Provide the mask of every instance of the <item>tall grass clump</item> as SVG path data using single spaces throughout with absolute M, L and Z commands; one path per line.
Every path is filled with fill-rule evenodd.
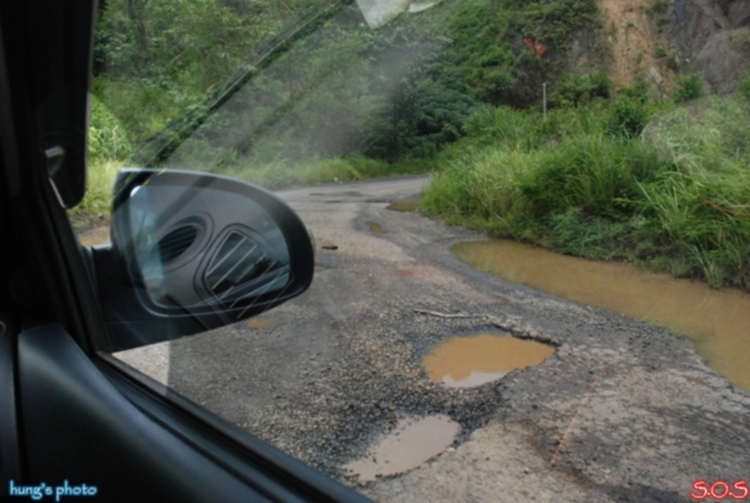
M 682 103 L 703 97 L 705 93 L 703 82 L 699 74 L 695 73 L 677 77 L 677 87 L 673 94 L 673 98 L 676 103 Z
M 643 135 L 655 145 L 660 157 L 674 166 L 674 170 L 661 176 L 654 182 L 642 187 L 647 202 L 642 208 L 642 212 L 654 220 L 653 228 L 670 247 L 676 259 L 672 264 L 676 273 L 706 279 L 712 286 L 731 285 L 750 290 L 750 168 L 750 106 L 739 97 L 726 98 L 710 97 L 688 106 L 676 109 L 658 116 Z
M 449 161 L 447 167 L 433 176 L 429 189 L 423 194 L 423 206 L 427 213 L 442 215 L 454 223 L 464 223 L 468 220 L 473 226 L 501 236 L 513 236 L 527 213 L 521 186 L 521 180 L 534 161 L 534 155 L 515 149 L 501 149 L 472 147 Z
M 308 186 L 329 183 L 362 180 L 387 176 L 410 174 L 426 169 L 422 165 L 405 162 L 390 164 L 385 161 L 358 156 L 351 158 L 341 158 L 337 157 L 314 160 L 306 162 L 292 161 L 281 158 L 273 161 L 255 162 L 241 162 L 229 165 L 220 165 L 215 172 L 254 183 L 273 190 L 299 186 Z
M 739 86 L 739 90 L 740 94 L 744 96 L 746 99 L 750 99 L 750 73 L 746 73 L 740 81 Z
M 607 100 L 601 99 L 596 99 L 584 106 L 552 108 L 547 115 L 547 120 L 543 121 L 540 116 L 536 119 L 541 128 L 544 139 L 542 145 L 548 145 L 574 136 L 585 135 L 593 135 L 608 134 L 608 116 L 610 108 Z
M 558 85 L 551 97 L 551 102 L 556 105 L 566 107 L 566 106 L 587 104 L 597 98 L 609 98 L 611 90 L 611 78 L 603 71 L 599 70 L 587 75 L 568 74 Z
M 750 104 L 738 97 L 721 98 L 712 96 L 656 115 L 644 131 L 645 140 L 655 145 L 661 157 L 672 162 L 683 172 L 719 172 L 731 169 L 734 164 L 746 165 L 750 160 Z
M 542 139 L 542 126 L 538 117 L 534 117 L 526 111 L 518 110 L 506 106 L 494 107 L 487 105 L 478 106 L 475 112 L 464 122 L 464 129 L 467 135 L 475 145 L 486 146 L 493 145 L 497 147 L 501 146 L 506 149 L 525 151 L 529 151 L 537 147 Z
M 655 150 L 642 142 L 633 142 L 603 134 L 573 136 L 547 147 L 528 152 L 488 148 L 472 151 L 437 174 L 424 196 L 423 206 L 428 213 L 446 216 L 455 223 L 465 223 L 496 235 L 540 244 L 568 253 L 594 258 L 628 257 L 634 253 L 631 249 L 639 228 L 631 226 L 635 200 L 642 196 L 640 184 L 648 182 L 661 167 Z
M 648 179 L 659 168 L 655 153 L 642 143 L 630 142 L 604 135 L 582 135 L 565 139 L 555 147 L 539 151 L 535 169 L 527 172 L 522 183 L 523 194 L 533 203 L 533 210 L 535 218 L 543 218 L 546 214 L 563 212 L 569 208 L 578 208 L 592 216 L 615 218 L 629 210 L 630 201 L 638 195 L 638 183 Z
M 613 103 L 608 115 L 608 129 L 610 134 L 623 136 L 630 138 L 636 137 L 641 134 L 648 122 L 652 112 L 646 102 L 626 96 L 622 96 Z
M 644 116 L 640 110 L 631 124 L 629 109 L 640 106 L 650 115 L 649 103 L 626 96 L 621 109 L 615 104 L 553 110 L 548 121 L 540 126 L 534 114 L 494 112 L 498 125 L 491 125 L 492 112 L 485 109 L 477 120 L 487 135 L 498 137 L 497 141 L 462 140 L 444 152 L 440 167 L 424 197 L 424 211 L 501 236 L 534 243 L 565 253 L 596 259 L 616 259 L 638 262 L 678 276 L 703 279 L 714 287 L 733 286 L 750 290 L 750 103 L 740 95 L 728 98 L 709 97 L 660 111 L 643 129 Z M 533 147 L 517 138 L 533 138 Z
M 132 145 L 122 125 L 100 100 L 92 96 L 91 101 L 91 111 L 88 144 L 87 185 L 84 200 L 70 212 L 74 219 L 87 218 L 108 218 L 110 211 L 110 204 L 114 182 L 117 172 L 132 152 Z

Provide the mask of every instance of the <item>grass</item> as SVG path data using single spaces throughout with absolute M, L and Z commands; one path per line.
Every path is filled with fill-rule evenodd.
M 379 160 L 369 159 L 364 157 L 344 158 L 335 157 L 303 163 L 297 163 L 284 160 L 262 163 L 251 163 L 247 165 L 238 164 L 219 167 L 215 172 L 254 183 L 273 190 L 297 186 L 306 186 L 330 183 L 361 180 L 374 178 L 418 173 L 427 170 L 423 163 L 412 163 L 406 160 L 393 164 Z
M 184 145 L 184 149 L 176 153 L 169 166 L 176 168 L 210 171 L 251 182 L 273 190 L 291 187 L 360 180 L 380 177 L 429 172 L 435 165 L 431 160 L 406 158 L 396 163 L 390 163 L 358 156 L 347 158 L 335 157 L 296 162 L 281 158 L 274 158 L 273 154 L 253 158 L 241 157 L 232 152 L 211 147 L 199 141 L 189 140 Z M 68 213 L 75 227 L 82 229 L 101 225 L 109 218 L 112 189 L 117 172 L 127 161 L 134 149 L 128 135 L 115 115 L 97 97 L 92 97 L 92 109 L 89 136 L 89 153 L 87 191 L 84 200 Z
M 554 111 L 546 125 L 534 114 L 497 109 L 491 119 L 487 110 L 479 111 L 480 116 L 470 119 L 485 127 L 481 137 L 462 140 L 444 152 L 423 201 L 424 211 L 452 222 L 480 229 L 493 235 L 535 243 L 560 252 L 595 259 L 614 259 L 638 262 L 679 276 L 703 279 L 714 287 L 734 286 L 750 290 L 750 118 L 748 100 L 738 95 L 730 98 L 708 97 L 679 107 L 665 106 L 639 135 L 619 134 L 605 115 L 615 107 L 596 105 Z M 498 140 L 498 131 L 506 135 Z
M 120 123 L 102 103 L 97 97 L 92 97 L 91 106 L 91 124 L 89 130 L 87 182 L 85 197 L 80 204 L 68 212 L 75 227 L 83 229 L 96 226 L 109 219 L 111 209 L 110 204 L 114 181 L 118 171 L 132 152 L 132 147 L 129 139 Z
M 464 125 L 465 135 L 433 158 L 404 158 L 394 164 L 360 156 L 315 158 L 295 162 L 278 155 L 285 150 L 270 143 L 250 158 L 229 150 L 208 149 L 199 138 L 189 140 L 175 152 L 167 166 L 218 172 L 274 189 L 433 171 L 432 184 L 423 196 L 422 211 L 499 236 L 535 243 L 563 253 L 597 259 L 628 260 L 682 277 L 701 278 L 716 287 L 736 286 L 750 291 L 750 99 L 746 83 L 735 97 L 701 97 L 701 82 L 693 75 L 684 78 L 671 103 L 657 105 L 649 101 L 645 90 L 629 89 L 615 101 L 591 95 L 577 106 L 553 107 L 544 122 L 538 112 L 516 110 L 506 107 L 479 106 Z M 95 222 L 108 217 L 112 183 L 117 171 L 133 152 L 133 142 L 114 115 L 96 99 L 92 103 L 88 191 L 83 203 L 69 213 L 74 221 Z

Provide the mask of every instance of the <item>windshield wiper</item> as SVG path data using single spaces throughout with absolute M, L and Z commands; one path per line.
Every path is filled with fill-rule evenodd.
M 129 165 L 143 167 L 155 167 L 166 159 L 214 113 L 259 73 L 279 57 L 288 51 L 300 40 L 314 32 L 322 25 L 353 3 L 353 0 L 336 0 L 322 7 L 311 6 L 304 9 L 284 26 L 277 34 L 259 45 L 234 74 L 223 84 L 215 89 L 200 103 L 192 107 L 182 116 L 169 123 L 165 128 L 146 139 L 129 158 Z

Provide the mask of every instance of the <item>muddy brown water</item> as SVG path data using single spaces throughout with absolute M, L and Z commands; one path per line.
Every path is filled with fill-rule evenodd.
M 517 339 L 509 334 L 502 335 L 490 334 L 480 334 L 468 337 L 455 337 L 441 343 L 423 358 L 422 364 L 431 380 L 443 383 L 450 387 L 459 388 L 476 386 L 499 379 L 512 370 L 537 365 L 553 353 L 554 349 L 550 346 L 533 341 Z
M 693 341 L 699 354 L 703 357 L 709 366 L 743 389 L 750 390 L 750 295 L 735 289 L 715 290 L 702 283 L 686 280 L 675 279 L 668 275 L 651 273 L 631 264 L 593 261 L 557 254 L 544 249 L 507 240 L 492 240 L 457 244 L 453 248 L 454 253 L 463 261 L 482 271 L 489 272 L 515 283 L 520 283 L 545 292 L 581 303 L 608 310 L 655 325 L 664 327 Z
M 108 226 L 95 229 L 78 234 L 78 239 L 81 245 L 87 247 L 94 246 L 106 243 L 110 238 L 110 230 Z
M 418 211 L 421 207 L 421 195 L 395 201 L 385 208 L 393 211 L 406 212 L 411 212 Z
M 386 231 L 379 223 L 371 221 L 367 221 L 366 223 L 370 229 L 374 232 L 378 234 L 386 234 Z
M 393 431 L 384 435 L 367 453 L 363 458 L 348 463 L 342 467 L 347 473 L 358 476 L 360 481 L 373 481 L 381 477 L 399 474 L 415 468 L 446 449 L 454 440 L 461 429 L 460 425 L 445 415 L 436 415 L 419 418 L 415 417 L 400 419 Z
M 271 327 L 278 324 L 283 321 L 281 317 L 266 319 L 261 319 L 255 318 L 248 321 L 247 324 L 249 327 L 257 329 L 263 329 Z

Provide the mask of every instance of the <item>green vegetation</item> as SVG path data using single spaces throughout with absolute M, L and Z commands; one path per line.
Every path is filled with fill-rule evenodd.
M 404 14 L 377 30 L 368 29 L 355 2 L 341 1 L 315 4 L 304 0 L 202 0 L 166 3 L 153 0 L 107 0 L 100 19 L 96 46 L 90 145 L 89 194 L 77 213 L 90 216 L 106 215 L 112 177 L 122 163 L 214 171 L 274 188 L 433 171 L 433 183 L 423 199 L 424 211 L 504 237 L 523 240 L 584 257 L 635 261 L 681 276 L 703 278 L 711 284 L 750 288 L 750 152 L 750 77 L 743 78 L 738 96 L 730 99 L 706 98 L 699 75 L 678 76 L 678 86 L 669 103 L 654 102 L 643 79 L 615 91 L 606 73 L 566 74 L 568 47 L 576 34 L 599 26 L 595 0 L 448 0 L 418 15 Z M 546 122 L 539 112 L 542 82 L 548 82 L 549 110 Z M 656 17 L 664 15 L 665 2 L 657 0 L 647 10 Z M 657 48 L 656 57 L 673 58 L 664 48 Z
M 702 97 L 705 93 L 702 78 L 696 73 L 677 77 L 677 88 L 674 93 L 673 97 L 676 103 L 681 103 Z
M 600 70 L 593 73 L 585 75 L 569 74 L 559 83 L 550 101 L 550 105 L 555 106 L 575 106 L 589 103 L 596 98 L 610 98 L 611 80 L 603 71 Z
M 132 151 L 132 146 L 125 130 L 118 121 L 99 100 L 94 96 L 91 101 L 91 125 L 89 131 L 87 189 L 84 200 L 73 210 L 73 214 L 79 217 L 101 218 L 109 215 L 111 191 L 117 171 L 121 167 Z
M 318 183 L 431 169 L 440 149 L 466 135 L 463 124 L 478 104 L 525 106 L 540 103 L 542 81 L 548 81 L 552 91 L 574 33 L 597 24 L 595 0 L 473 0 L 469 2 L 446 1 L 419 15 L 404 14 L 375 31 L 368 28 L 356 3 L 346 0 L 197 0 L 189 2 L 163 2 L 156 0 L 109 0 L 100 8 L 96 35 L 90 148 L 89 197 L 74 213 L 89 215 L 107 214 L 106 196 L 118 165 L 162 166 L 228 173 L 275 188 L 298 183 Z M 605 75 L 585 76 L 582 90 L 571 89 L 574 101 L 609 93 Z M 521 41 L 525 38 L 547 44 L 547 54 L 540 59 Z
M 334 157 L 307 163 L 296 163 L 291 166 L 282 161 L 253 166 L 245 166 L 220 169 L 218 173 L 237 178 L 242 178 L 270 189 L 278 189 L 293 186 L 306 186 L 324 183 L 351 181 L 390 176 L 422 173 L 429 169 L 422 164 L 405 161 L 394 164 L 390 164 L 384 161 L 360 157 L 349 158 L 345 159 Z
M 153 0 L 111 0 L 105 3 L 98 24 L 95 64 L 94 94 L 124 126 L 138 164 L 163 163 L 188 137 L 200 136 L 205 146 L 221 151 L 218 162 L 232 164 L 234 159 L 294 145 L 284 156 L 289 160 L 360 155 L 394 162 L 406 156 L 431 157 L 444 145 L 462 136 L 461 126 L 477 102 L 524 107 L 540 99 L 542 81 L 556 78 L 573 34 L 597 23 L 595 0 L 476 0 L 469 2 L 448 2 L 416 16 L 404 15 L 376 31 L 368 29 L 356 4 L 346 1 L 267 0 L 201 0 L 184 3 L 166 3 Z M 548 45 L 548 56 L 540 60 L 520 41 L 525 37 Z M 231 114 L 241 117 L 244 131 L 237 132 L 238 118 L 216 117 L 232 102 L 237 102 Z M 231 137 L 234 142 L 220 141 L 220 137 Z
M 705 279 L 713 286 L 729 285 L 750 289 L 750 145 L 750 105 L 740 97 L 722 100 L 716 97 L 705 98 L 686 107 L 663 106 L 640 135 L 635 132 L 643 126 L 648 104 L 625 97 L 610 105 L 600 100 L 586 107 L 553 109 L 546 124 L 535 114 L 502 109 L 480 109 L 467 123 L 467 130 L 484 133 L 452 145 L 441 156 L 439 169 L 422 201 L 426 212 L 497 235 L 538 244 L 561 252 L 596 259 L 614 259 L 638 262 L 679 276 Z M 476 122 L 484 127 L 468 127 Z
M 743 77 L 740 82 L 739 87 L 739 92 L 743 95 L 748 99 L 750 99 L 750 73 L 746 73 Z
M 610 135 L 631 138 L 639 136 L 645 127 L 651 115 L 652 111 L 648 104 L 637 98 L 633 98 L 626 96 L 620 96 L 612 105 L 609 112 L 608 127 L 608 131 Z

